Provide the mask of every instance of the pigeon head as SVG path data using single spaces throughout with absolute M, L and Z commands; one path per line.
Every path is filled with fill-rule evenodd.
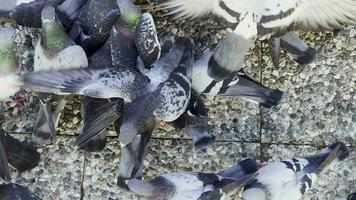
M 57 50 L 59 51 L 69 46 L 74 44 L 66 34 L 63 29 L 62 25 L 57 18 L 55 11 L 55 8 L 52 6 L 47 6 L 42 9 L 41 15 L 42 25 L 41 43 L 44 48 L 51 50 Z
M 51 23 L 55 21 L 56 19 L 55 8 L 52 6 L 48 6 L 44 7 L 41 13 L 41 17 L 42 23 Z
M 18 67 L 17 59 L 16 59 L 14 51 L 14 41 L 16 37 L 16 31 L 14 28 L 6 27 L 0 29 L 0 39 L 1 37 L 0 44 L 0 76 L 9 74 L 10 73 L 17 71 Z
M 137 25 L 140 19 L 141 13 L 140 9 L 131 2 L 131 0 L 117 0 L 117 3 L 120 9 L 121 14 L 119 19 L 126 25 L 130 27 L 133 27 Z

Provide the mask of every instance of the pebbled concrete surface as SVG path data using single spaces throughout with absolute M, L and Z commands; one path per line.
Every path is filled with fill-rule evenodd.
M 204 97 L 212 120 L 209 125 L 212 133 L 217 137 L 216 143 L 203 150 L 195 150 L 183 132 L 167 126 L 162 126 L 154 132 L 149 152 L 145 160 L 145 179 L 166 172 L 188 170 L 218 171 L 246 157 L 251 157 L 265 161 L 271 161 L 311 153 L 337 140 L 345 141 L 353 153 L 346 161 L 329 169 L 318 181 L 303 199 L 326 199 L 345 200 L 348 193 L 355 192 L 356 184 L 356 148 L 356 36 L 356 29 L 352 28 L 337 35 L 329 33 L 302 33 L 302 37 L 307 40 L 309 44 L 317 49 L 319 56 L 312 65 L 299 66 L 287 56 L 282 56 L 280 70 L 272 68 L 266 42 L 257 42 L 246 60 L 246 69 L 254 77 L 270 87 L 280 89 L 286 93 L 282 104 L 271 109 L 261 108 L 254 104 L 238 98 Z M 87 153 L 76 150 L 73 144 L 74 140 L 80 129 L 79 101 L 77 97 L 67 105 L 60 123 L 58 140 L 53 144 L 39 148 L 42 159 L 40 165 L 31 171 L 20 174 L 12 170 L 13 181 L 28 187 L 40 197 L 46 199 L 141 199 L 119 190 L 116 185 L 120 148 L 114 132 L 110 131 L 107 147 L 102 153 Z M 182 20 L 170 20 L 166 17 L 159 17 L 157 24 L 161 36 L 178 35 L 186 34 L 192 36 L 196 43 L 196 50 L 201 51 L 216 44 L 224 35 L 226 26 L 219 20 L 204 20 L 189 22 Z M 30 133 L 38 106 L 36 97 L 23 90 L 21 94 L 29 96 L 23 108 L 16 108 L 8 103 L 0 103 L 1 115 L 3 119 L 1 127 L 16 134 L 13 136 L 27 141 L 31 140 Z M 24 69 L 28 69 L 29 58 L 32 52 L 26 35 L 36 37 L 32 30 L 23 29 L 17 42 Z

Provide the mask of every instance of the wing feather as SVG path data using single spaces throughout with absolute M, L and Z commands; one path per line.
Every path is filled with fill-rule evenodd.
M 295 11 L 293 23 L 293 29 L 300 29 L 308 31 L 319 31 L 332 30 L 336 28 L 341 28 L 346 25 L 355 23 L 356 18 L 356 0 L 301 0 L 297 7 Z

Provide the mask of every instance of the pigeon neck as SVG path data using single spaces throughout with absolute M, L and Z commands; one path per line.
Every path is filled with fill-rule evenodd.
M 62 26 L 57 22 L 46 22 L 48 23 L 43 23 L 42 28 L 42 37 L 41 44 L 46 48 L 52 50 L 57 50 L 59 51 L 71 45 L 72 45 L 69 38 L 63 30 Z
M 0 48 L 0 67 L 1 65 L 0 71 L 0 75 L 7 74 L 13 72 L 15 72 L 17 69 L 18 64 L 13 49 L 14 48 L 12 42 L 11 43 L 6 45 L 2 48 Z

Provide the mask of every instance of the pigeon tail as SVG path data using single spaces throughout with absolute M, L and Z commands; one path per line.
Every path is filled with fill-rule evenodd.
M 240 71 L 237 75 L 237 76 L 239 80 L 236 84 L 229 87 L 218 95 L 227 96 L 239 96 L 244 98 L 258 103 L 262 106 L 268 108 L 279 104 L 282 99 L 283 95 L 283 92 L 265 87 L 260 83 L 251 78 L 251 77 L 242 70 L 240 70 Z
M 104 149 L 106 144 L 106 129 L 114 122 L 119 118 L 119 114 L 117 113 L 118 107 L 121 101 L 120 99 L 99 99 L 88 97 L 83 97 L 81 106 L 81 111 L 83 122 L 83 126 L 80 134 L 76 140 L 75 143 L 80 149 L 91 152 L 95 152 L 100 151 Z
M 43 93 L 39 93 L 40 103 L 40 110 L 39 110 L 33 127 L 32 138 L 35 143 L 40 144 L 47 144 L 55 138 L 56 133 L 56 129 L 63 109 L 66 104 L 67 100 L 62 96 L 51 94 Z M 50 99 L 44 99 L 48 97 Z
M 316 50 L 308 46 L 309 45 L 302 40 L 301 40 L 296 33 L 292 32 L 288 32 L 280 38 L 280 47 L 289 53 L 296 62 L 303 65 L 305 64 L 309 64 L 315 60 L 317 55 L 317 54 Z

